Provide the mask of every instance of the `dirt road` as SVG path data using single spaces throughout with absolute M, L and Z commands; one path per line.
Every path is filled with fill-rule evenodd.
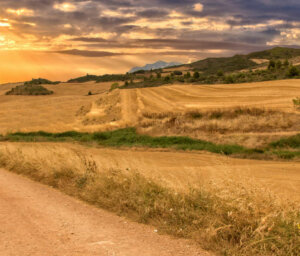
M 208 255 L 200 250 L 197 246 L 187 241 L 174 239 L 167 236 L 158 235 L 152 227 L 130 222 L 125 219 L 83 203 L 67 196 L 49 187 L 36 183 L 25 178 L 0 169 L 0 255 L 11 256 L 80 256 L 134 256 L 138 255 L 149 256 L 204 255 Z

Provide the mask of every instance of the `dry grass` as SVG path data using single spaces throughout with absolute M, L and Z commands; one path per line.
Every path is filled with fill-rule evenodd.
M 97 84 L 93 83 L 46 85 L 47 89 L 54 91 L 54 95 L 39 98 L 16 96 L 7 97 L 3 94 L 16 85 L 0 85 L 0 130 L 2 134 L 21 131 L 26 132 L 41 130 L 49 132 L 61 132 L 72 130 L 89 132 L 109 130 L 131 126 L 140 127 L 139 131 L 154 135 L 186 135 L 201 139 L 208 140 L 218 143 L 240 144 L 249 147 L 261 146 L 273 140 L 299 132 L 299 112 L 294 108 L 292 100 L 297 96 L 300 88 L 300 80 L 289 80 L 247 84 L 197 86 L 187 85 L 176 85 L 152 88 L 125 90 L 115 90 L 107 94 L 112 83 L 103 83 Z M 233 110 L 239 107 L 244 108 L 269 111 L 259 117 L 255 115 L 240 115 L 234 118 L 225 116 L 219 119 L 206 117 L 197 119 L 198 112 L 205 114 L 221 109 Z M 93 96 L 86 96 L 89 91 L 93 92 Z M 187 113 L 191 113 L 191 118 L 188 118 Z M 175 117 L 168 122 L 167 118 Z M 216 117 L 220 113 L 213 113 Z M 229 115 L 235 114 L 228 111 Z
M 107 123 L 119 121 L 121 118 L 121 109 L 120 94 L 119 90 L 115 90 L 117 91 L 114 91 L 109 94 L 105 94 L 101 95 L 99 99 L 93 104 L 92 105 L 88 112 L 85 113 L 82 118 L 82 123 L 84 126 L 95 125 L 107 124 Z
M 195 183 L 193 187 L 187 187 L 186 192 L 176 191 L 155 179 L 145 178 L 140 172 L 134 171 L 103 170 L 99 168 L 93 157 L 76 150 L 64 149 L 57 146 L 52 148 L 46 147 L 17 147 L 12 144 L 1 146 L 0 155 L 0 165 L 10 170 L 30 177 L 36 180 L 55 187 L 73 196 L 141 222 L 151 224 L 157 227 L 160 232 L 193 239 L 206 249 L 210 249 L 223 255 L 270 255 L 295 256 L 300 254 L 300 231 L 297 225 L 300 220 L 299 208 L 291 203 L 283 202 L 269 193 L 264 189 L 257 187 L 248 180 L 237 182 L 229 179 L 205 185 Z
M 246 146 L 254 147 L 261 146 L 265 143 L 278 138 L 280 132 L 291 133 L 300 131 L 300 115 L 296 113 L 283 112 L 270 109 L 250 107 L 235 107 L 226 109 L 215 109 L 203 111 L 196 110 L 192 110 L 184 112 L 162 112 L 156 113 L 152 112 L 144 112 L 139 120 L 139 131 L 154 135 L 187 135 L 196 138 L 204 139 L 220 143 L 235 143 L 245 145 L 240 139 L 241 136 L 251 132 L 252 145 L 247 144 Z M 261 134 L 265 134 L 268 136 L 263 136 L 255 140 Z M 211 137 L 213 133 L 214 138 Z
M 13 84 L 5 85 L 0 85 L 0 133 L 4 134 L 8 132 L 45 130 L 55 132 L 77 129 L 82 129 L 81 118 L 78 114 L 81 107 L 84 106 L 88 107 L 91 103 L 99 99 L 98 93 L 102 93 L 108 90 L 111 83 L 101 83 L 97 84 L 93 83 L 83 84 L 69 84 L 45 85 L 43 86 L 49 90 L 54 91 L 54 94 L 41 97 L 25 96 L 8 96 L 4 94 L 17 85 Z M 88 96 L 87 95 L 89 91 L 96 95 Z

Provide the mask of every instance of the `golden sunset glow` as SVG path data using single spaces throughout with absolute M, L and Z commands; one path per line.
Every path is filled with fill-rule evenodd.
M 77 8 L 76 6 L 70 3 L 63 3 L 61 4 L 56 4 L 55 3 L 54 8 L 60 10 L 64 12 L 72 12 L 76 10 Z
M 265 0 L 256 0 L 265 3 L 261 5 L 230 0 L 226 2 L 220 0 L 212 1 L 205 0 L 177 1 L 131 1 L 129 6 L 123 0 L 110 1 L 82 0 L 78 1 L 72 0 L 61 1 L 55 0 L 28 1 L 30 0 L 16 1 L 0 0 L 0 52 L 10 59 L 9 55 L 16 61 L 14 65 L 17 71 L 23 69 L 21 56 L 33 56 L 27 60 L 26 75 L 33 76 L 37 72 L 27 69 L 28 65 L 37 68 L 34 62 L 37 55 L 46 53 L 52 60 L 56 59 L 58 63 L 61 58 L 74 60 L 80 57 L 86 61 L 80 61 L 77 65 L 88 65 L 75 68 L 80 75 L 87 71 L 100 73 L 105 72 L 114 73 L 128 71 L 132 66 L 147 64 L 149 56 L 157 56 L 157 60 L 173 60 L 184 62 L 210 57 L 228 56 L 239 53 L 244 53 L 278 45 L 299 45 L 300 31 L 300 23 L 298 19 L 297 4 L 287 13 L 278 13 L 280 3 L 268 5 Z M 102 65 L 110 58 L 118 59 L 111 68 Z M 6 75 L 0 75 L 0 83 L 16 79 L 15 75 L 10 78 Z M 50 69 L 46 61 L 41 61 L 38 66 L 42 65 L 45 72 Z M 64 78 L 74 73 L 74 67 L 68 71 L 64 68 Z M 97 68 L 91 68 L 87 63 L 97 63 Z M 55 72 L 48 71 L 52 77 Z M 16 60 L 20 55 L 20 61 Z
M 30 16 L 34 14 L 33 10 L 29 10 L 25 8 L 23 9 L 8 9 L 7 10 L 6 9 L 7 13 L 11 13 L 19 16 L 22 15 L 28 15 Z

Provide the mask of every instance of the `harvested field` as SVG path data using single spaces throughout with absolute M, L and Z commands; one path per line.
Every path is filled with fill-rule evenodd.
M 300 93 L 300 80 L 286 80 L 259 83 L 224 85 L 174 85 L 151 88 L 108 91 L 112 83 L 94 83 L 50 85 L 44 86 L 54 91 L 53 95 L 41 97 L 6 96 L 4 93 L 16 85 L 0 85 L 0 133 L 20 131 L 24 132 L 42 130 L 52 132 L 60 132 L 69 130 L 88 131 L 108 130 L 132 126 L 137 127 L 140 132 L 152 135 L 186 135 L 201 139 L 210 140 L 217 143 L 235 143 L 250 147 L 261 146 L 273 140 L 298 133 L 300 129 L 300 112 L 293 107 L 292 100 Z M 96 95 L 86 96 L 90 90 Z

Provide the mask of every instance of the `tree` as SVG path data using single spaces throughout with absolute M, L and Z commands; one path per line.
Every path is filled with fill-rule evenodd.
M 282 65 L 282 63 L 279 59 L 276 63 L 276 69 L 281 69 Z
M 88 93 L 88 97 L 89 96 L 93 95 L 91 91 L 89 91 Z
M 270 60 L 268 67 L 269 71 L 270 69 L 274 69 L 276 65 L 275 61 L 274 60 Z
M 286 59 L 283 64 L 286 68 L 289 66 L 289 61 Z
M 198 71 L 196 71 L 195 73 L 194 71 L 193 78 L 195 79 L 199 79 L 200 75 Z
M 189 78 L 191 77 L 191 73 L 189 72 L 188 71 L 186 75 L 188 79 Z
M 160 79 L 161 77 L 161 73 L 158 72 L 156 75 L 157 75 L 157 79 Z
M 170 80 L 170 76 L 167 76 L 163 79 L 167 82 L 171 81 Z
M 230 84 L 234 83 L 234 77 L 231 75 L 227 75 L 229 76 L 226 76 L 224 80 L 225 80 L 225 83 Z
M 291 66 L 288 71 L 287 76 L 290 77 L 295 77 L 300 75 L 300 73 L 297 67 L 293 66 Z
M 129 86 L 128 80 L 127 82 L 126 80 L 124 85 L 125 87 Z
M 177 76 L 181 76 L 182 74 L 182 72 L 180 71 L 174 71 L 173 74 Z
M 224 76 L 224 72 L 221 70 L 220 69 L 217 73 L 218 76 L 220 77 Z

